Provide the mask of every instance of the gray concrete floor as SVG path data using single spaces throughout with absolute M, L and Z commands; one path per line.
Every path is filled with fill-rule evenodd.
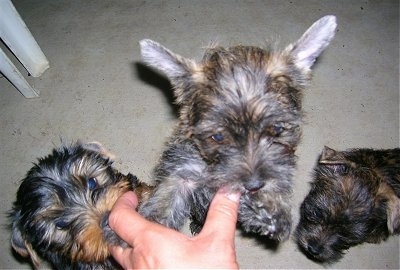
M 303 139 L 297 153 L 299 157 L 293 202 L 293 213 L 296 224 L 298 217 L 298 206 L 309 189 L 310 173 L 318 155 L 324 145 L 339 149 L 354 147 L 390 148 L 399 146 L 399 1 L 162 1 L 91 1 L 15 0 L 13 2 L 48 58 L 52 67 L 39 78 L 26 77 L 41 93 L 40 98 L 27 100 L 4 78 L 0 78 L 0 169 L 1 173 L 0 204 L 2 213 L 10 209 L 19 183 L 36 158 L 47 154 L 53 146 L 59 145 L 60 139 L 69 140 L 100 141 L 118 156 L 116 167 L 124 172 L 133 172 L 143 180 L 150 181 L 150 173 L 176 120 L 167 85 L 161 78 L 141 73 L 138 41 L 144 38 L 154 39 L 183 56 L 197 58 L 201 57 L 204 47 L 212 41 L 225 45 L 243 44 L 262 45 L 268 40 L 279 39 L 282 46 L 297 39 L 314 21 L 326 14 L 335 14 L 338 20 L 338 33 L 315 67 L 313 83 L 304 94 L 304 108 L 306 112 Z M 291 240 L 284 243 L 276 250 L 269 249 L 252 238 L 244 237 L 239 230 L 236 238 L 238 258 L 241 268 L 324 268 L 305 257 Z M 366 244 L 351 249 L 341 261 L 326 268 L 399 268 L 399 237 L 393 237 L 381 244 Z M 1 225 L 0 238 L 0 269 L 28 269 L 29 264 L 18 262 L 10 253 L 8 229 Z M 1 215 L 1 223 L 6 223 L 5 214 Z

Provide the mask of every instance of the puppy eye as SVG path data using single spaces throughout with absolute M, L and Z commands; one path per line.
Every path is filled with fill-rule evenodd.
M 65 221 L 63 220 L 59 220 L 55 222 L 56 227 L 59 229 L 65 229 L 68 225 L 69 224 Z
M 94 178 L 89 178 L 88 182 L 88 186 L 89 190 L 94 190 L 97 186 L 97 179 L 93 177 Z
M 284 131 L 284 127 L 280 125 L 274 125 L 273 128 L 275 133 L 279 135 L 280 134 Z
M 224 136 L 220 133 L 218 133 L 211 136 L 211 137 L 214 141 L 219 143 L 223 141 L 224 140 Z
M 271 135 L 269 136 L 277 137 L 283 133 L 285 129 L 282 124 L 275 124 L 273 125 L 268 128 L 268 133 Z

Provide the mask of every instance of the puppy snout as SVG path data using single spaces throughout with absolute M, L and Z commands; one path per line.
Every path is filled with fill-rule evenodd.
M 262 188 L 265 184 L 265 183 L 266 182 L 255 179 L 252 179 L 248 181 L 244 184 L 245 189 L 251 192 L 255 192 Z

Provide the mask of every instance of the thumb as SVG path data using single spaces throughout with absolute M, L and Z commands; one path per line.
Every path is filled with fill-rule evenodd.
M 138 199 L 135 193 L 130 191 L 123 195 L 118 199 L 114 205 L 112 210 L 109 216 L 109 225 L 112 230 L 127 243 L 132 246 L 134 242 L 135 236 L 138 232 L 143 231 L 147 227 L 149 222 L 141 216 L 135 210 L 138 204 Z
M 213 234 L 219 238 L 230 241 L 234 238 L 235 233 L 238 214 L 239 203 L 241 194 L 239 193 L 231 193 L 222 188 L 217 191 L 211 203 L 208 211 L 206 220 L 203 228 L 200 234 L 204 235 L 209 234 Z

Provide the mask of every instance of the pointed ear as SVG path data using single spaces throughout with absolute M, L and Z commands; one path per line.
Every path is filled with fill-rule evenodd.
M 140 41 L 141 53 L 143 60 L 149 65 L 164 72 L 171 80 L 181 77 L 190 75 L 193 71 L 196 65 L 194 61 L 185 58 L 177 54 L 176 54 L 164 47 L 160 44 L 149 39 L 145 39 Z
M 299 68 L 307 70 L 311 68 L 317 58 L 328 45 L 333 38 L 335 34 L 336 25 L 336 17 L 331 15 L 323 17 L 314 23 L 302 36 L 297 42 L 289 46 L 286 50 L 288 50 L 294 59 L 295 63 Z
M 338 151 L 335 150 L 326 146 L 324 146 L 324 148 L 321 154 L 318 162 L 320 166 L 325 166 L 331 170 L 336 173 L 342 174 L 346 172 L 349 167 L 354 167 L 355 165 L 354 163 L 346 159 L 346 158 L 342 152 Z
M 147 64 L 165 73 L 174 87 L 174 92 L 177 104 L 183 104 L 191 93 L 188 89 L 190 84 L 192 84 L 194 79 L 193 75 L 200 69 L 194 60 L 187 59 L 177 54 L 176 54 L 159 44 L 151 40 L 146 39 L 140 41 L 142 58 Z
M 348 164 L 349 162 L 345 157 L 342 152 L 334 150 L 334 149 L 327 147 L 329 146 L 324 146 L 324 148 L 322 151 L 319 161 L 320 164 Z

